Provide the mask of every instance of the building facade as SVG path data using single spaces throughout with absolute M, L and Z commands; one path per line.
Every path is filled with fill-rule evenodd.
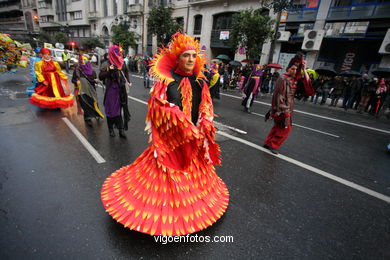
M 386 0 L 320 0 L 312 1 L 296 1 L 300 3 L 296 10 L 290 10 L 287 15 L 287 19 L 281 24 L 281 30 L 288 31 L 291 36 L 288 40 L 280 43 L 278 56 L 276 61 L 287 56 L 300 50 L 304 50 L 310 67 L 315 68 L 322 66 L 331 66 L 337 71 L 355 70 L 360 71 L 369 71 L 379 66 L 389 66 L 388 61 L 390 53 L 390 46 L 388 52 L 379 53 L 381 45 L 386 43 L 384 39 L 386 34 L 390 27 L 390 1 Z
M 0 24 L 4 30 L 12 28 L 8 24 L 14 22 L 14 27 L 34 32 L 38 27 L 38 23 L 28 17 L 34 16 L 34 12 L 38 12 L 40 29 L 53 34 L 59 31 L 65 31 L 72 40 L 80 44 L 82 40 L 91 37 L 97 37 L 107 46 L 112 43 L 112 27 L 121 23 L 128 23 L 130 30 L 139 36 L 136 48 L 128 51 L 130 55 L 153 53 L 157 50 L 157 42 L 155 37 L 148 33 L 147 22 L 151 8 L 158 3 L 173 7 L 173 21 L 182 25 L 183 31 L 199 39 L 202 47 L 211 59 L 220 54 L 227 54 L 231 59 L 242 60 L 246 56 L 233 51 L 224 40 L 228 39 L 232 28 L 232 18 L 235 13 L 248 8 L 264 8 L 259 0 L 162 0 L 104 0 L 34 0 L 24 0 L 18 1 L 0 0 Z M 279 37 L 276 42 L 272 58 L 273 62 L 278 62 L 284 65 L 297 51 L 304 51 L 310 67 L 314 68 L 325 65 L 333 66 L 337 71 L 351 69 L 360 71 L 373 69 L 378 66 L 390 66 L 390 33 L 385 37 L 390 27 L 390 0 L 293 0 L 294 8 L 283 14 L 279 29 Z M 270 53 L 270 42 L 266 42 L 259 51 L 261 65 L 267 63 Z M 276 14 L 271 10 L 265 9 L 272 18 L 276 19 Z M 384 48 L 389 44 L 388 51 Z
M 39 32 L 39 26 L 37 22 L 32 18 L 37 15 L 36 0 L 0 0 L 0 32 L 10 34 L 13 39 L 21 41 L 27 37 L 33 36 Z

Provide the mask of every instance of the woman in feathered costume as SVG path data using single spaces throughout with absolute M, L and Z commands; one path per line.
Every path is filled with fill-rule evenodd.
M 30 103 L 38 106 L 44 108 L 54 109 L 59 108 L 65 108 L 73 106 L 73 96 L 70 91 L 67 81 L 67 77 L 62 71 L 59 64 L 51 59 L 50 50 L 43 47 L 40 51 L 42 55 L 42 60 L 35 62 L 35 72 L 37 76 L 38 83 L 36 88 L 34 89 L 35 93 L 33 93 L 30 99 Z M 69 94 L 65 94 L 63 87 L 63 84 L 67 89 Z
M 120 169 L 107 178 L 103 186 L 101 196 L 106 211 L 117 221 L 133 230 L 153 235 L 175 236 L 189 234 L 206 228 L 218 220 L 224 213 L 228 205 L 229 195 L 226 186 L 215 172 L 214 164 L 220 164 L 219 147 L 214 141 L 215 129 L 213 125 L 213 107 L 208 87 L 203 74 L 205 58 L 200 52 L 199 42 L 185 34 L 178 33 L 173 35 L 169 46 L 159 50 L 152 62 L 150 74 L 157 79 L 151 91 L 151 96 L 148 102 L 148 112 L 146 120 L 146 129 L 150 135 L 149 141 L 151 145 L 131 164 Z

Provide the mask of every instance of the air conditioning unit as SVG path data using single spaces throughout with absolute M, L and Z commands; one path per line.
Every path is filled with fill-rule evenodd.
M 388 29 L 383 41 L 379 50 L 379 53 L 382 54 L 390 54 L 390 28 Z
M 320 50 L 321 43 L 325 34 L 325 31 L 323 30 L 308 30 L 304 32 L 304 40 L 301 48 L 302 50 L 311 51 L 316 51 Z
M 276 37 L 276 41 L 281 42 L 287 42 L 289 40 L 291 33 L 290 31 L 278 31 Z

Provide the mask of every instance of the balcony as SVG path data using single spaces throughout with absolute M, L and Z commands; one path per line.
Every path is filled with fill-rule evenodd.
M 143 5 L 141 4 L 130 4 L 127 8 L 127 13 L 130 15 L 141 15 L 143 11 Z
M 290 10 L 288 13 L 287 22 L 315 22 L 318 10 L 319 9 L 298 9 L 296 10 Z
M 230 48 L 228 40 L 220 40 L 221 31 L 231 31 L 228 29 L 222 29 L 220 30 L 212 30 L 211 34 L 210 47 L 215 48 Z
M 19 3 L 12 3 L 10 4 L 0 4 L 0 12 L 8 12 L 17 10 L 21 10 L 22 8 L 21 4 Z
M 55 10 L 52 8 L 47 8 L 43 9 L 38 9 L 38 12 L 39 16 L 44 16 L 53 15 L 54 17 L 55 13 Z
M 89 12 L 88 15 L 88 19 L 89 21 L 98 20 L 99 18 L 99 13 L 97 12 Z
M 219 0 L 189 0 L 189 4 L 192 5 L 206 4 L 207 3 L 217 2 Z
M 338 7 L 331 7 L 329 10 L 327 19 L 328 21 L 335 20 L 364 20 L 376 18 L 390 18 L 390 3 L 385 4 L 371 5 L 361 5 Z

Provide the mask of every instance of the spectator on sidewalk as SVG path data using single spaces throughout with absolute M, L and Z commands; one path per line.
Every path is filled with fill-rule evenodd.
M 361 81 L 362 85 L 360 97 L 361 95 L 361 98 L 359 104 L 358 103 L 357 113 L 364 113 L 362 112 L 367 110 L 366 109 L 372 96 L 375 91 L 375 85 L 371 83 L 374 81 L 370 81 L 367 74 L 364 74 Z
M 336 107 L 341 96 L 342 96 L 345 86 L 345 84 L 341 76 L 336 76 L 334 79 L 334 84 L 333 88 L 334 88 L 331 94 L 331 104 L 328 106 L 332 106 Z
M 351 85 L 351 93 L 350 97 L 348 101 L 347 108 L 349 108 L 358 109 L 356 108 L 358 107 L 353 105 L 358 101 L 356 100 L 360 100 L 361 85 L 361 81 L 355 76 L 352 76 L 351 82 L 350 87 Z
M 276 81 L 280 76 L 279 71 L 278 73 L 279 69 L 275 69 L 271 77 L 271 81 L 270 92 L 268 93 L 272 94 L 275 88 L 275 85 Z

